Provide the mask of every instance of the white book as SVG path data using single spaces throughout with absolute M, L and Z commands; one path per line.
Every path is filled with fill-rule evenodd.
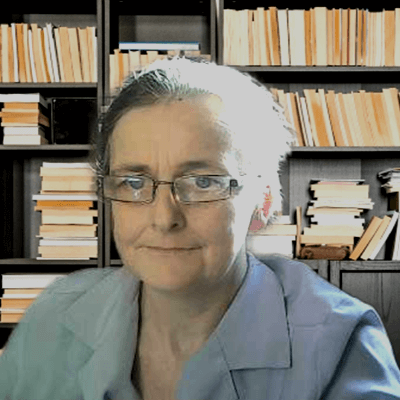
M 44 136 L 46 134 L 45 133 L 44 129 L 40 126 L 8 126 L 3 128 L 3 131 L 4 135 L 40 135 Z
M 255 256 L 260 255 L 272 254 L 276 253 L 287 256 L 293 257 L 293 243 L 296 237 L 294 236 L 260 236 L 252 235 L 246 237 L 246 249 L 250 252 L 254 254 Z
M 38 294 L 3 294 L 2 298 L 19 298 L 17 299 L 24 298 L 34 298 L 38 297 Z
M 97 247 L 97 237 L 96 240 L 52 240 L 54 239 L 49 240 L 43 239 L 39 240 L 39 246 L 90 246 Z
M 8 25 L 6 24 L 1 24 L 1 56 L 2 64 L 1 62 L 2 74 L 2 82 L 10 82 L 9 78 L 8 69 Z
M 0 94 L 0 102 L 18 102 L 35 103 L 39 103 L 47 107 L 47 103 L 43 97 L 40 93 L 23 93 L 13 94 L 15 93 L 6 94 L 2 93 L 4 94 Z
M 16 25 L 15 23 L 11 23 L 12 42 L 13 46 L 14 69 L 14 82 L 19 82 L 19 78 L 18 61 L 18 53 L 17 42 Z
M 306 100 L 304 97 L 300 97 L 300 103 L 301 117 L 304 124 L 305 129 L 305 133 L 304 138 L 305 136 L 306 145 L 310 147 L 314 147 L 315 146 L 311 130 L 311 122 L 310 122 L 308 110 Z
M 389 235 L 392 231 L 393 230 L 396 223 L 398 221 L 399 213 L 395 211 L 391 212 L 389 212 L 388 215 L 393 214 L 389 224 L 380 240 L 371 254 L 369 258 L 370 260 L 374 260 L 380 250 L 387 239 Z
M 289 31 L 290 53 L 291 65 L 296 66 L 305 66 L 306 64 L 305 32 L 305 20 L 304 16 L 305 10 L 288 10 Z
M 65 163 L 59 162 L 61 163 L 53 162 L 43 162 L 42 165 L 43 167 L 50 168 L 89 168 L 91 169 L 90 163 L 84 162 L 79 162 L 75 163 L 73 162 L 69 163 Z
M 25 313 L 26 309 L 15 308 L 0 308 L 0 313 L 6 314 L 15 313 Z
M 29 30 L 28 33 L 29 54 L 31 68 L 32 74 L 32 81 L 35 83 L 37 83 L 36 67 L 35 66 L 33 51 L 33 47 L 32 30 Z
M 49 285 L 56 280 L 64 277 L 68 274 L 22 274 L 2 274 L 2 289 L 17 288 L 44 288 Z
M 278 18 L 279 36 L 281 56 L 281 66 L 289 66 L 290 64 L 289 41 L 289 37 L 288 32 L 289 34 L 288 19 L 288 9 L 284 9 L 282 10 L 278 10 Z
M 44 36 L 44 42 L 45 40 L 44 48 L 45 46 L 44 51 L 48 68 L 49 73 L 50 77 L 50 82 L 55 82 L 55 79 L 53 69 L 53 65 L 50 52 L 50 44 L 48 34 L 48 30 L 47 28 L 43 28 Z
M 49 41 L 50 49 L 50 53 L 52 68 L 53 68 L 54 80 L 56 82 L 60 82 L 60 76 L 58 64 L 56 48 L 55 41 L 53 33 L 53 26 L 51 23 L 47 23 L 46 26 L 47 36 Z
M 168 50 L 200 50 L 200 42 L 119 42 L 119 50 L 159 50 L 159 51 L 163 50 L 167 51 Z

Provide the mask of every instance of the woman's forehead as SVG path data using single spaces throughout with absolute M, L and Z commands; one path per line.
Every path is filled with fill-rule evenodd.
M 177 165 L 192 160 L 202 160 L 213 165 L 230 163 L 230 170 L 235 163 L 235 156 L 232 152 L 230 140 L 222 133 L 215 119 L 215 114 L 209 112 L 208 106 L 203 103 L 199 105 L 192 102 L 182 102 L 170 104 L 162 104 L 128 112 L 119 122 L 114 130 L 111 142 L 111 167 L 116 168 L 131 163 L 136 163 L 144 165 L 160 164 Z

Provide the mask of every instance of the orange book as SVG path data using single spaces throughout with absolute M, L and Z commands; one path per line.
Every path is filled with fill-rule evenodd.
M 343 93 L 337 93 L 337 102 L 339 115 L 340 119 L 340 123 L 342 124 L 343 130 L 346 136 L 348 144 L 348 146 L 356 146 L 353 139 L 353 135 L 351 133 L 351 126 L 350 126 L 346 110 L 345 98 Z
M 65 79 L 66 82 L 75 82 L 71 56 L 69 36 L 67 27 L 60 27 L 59 30 L 61 50 L 62 59 L 62 63 L 64 71 Z
M 313 45 L 315 44 L 314 29 L 312 28 L 311 17 L 311 11 L 306 9 L 305 14 L 305 43 L 306 61 L 306 65 L 309 66 L 314 65 L 313 62 Z
M 308 19 L 309 17 L 310 29 L 310 40 L 311 60 L 311 65 L 315 66 L 317 62 L 317 58 L 316 39 L 316 34 L 315 15 L 315 11 L 316 10 L 312 9 L 304 12 L 309 14 Z
M 373 144 L 375 146 L 383 146 L 384 142 L 380 132 L 379 126 L 378 125 L 376 112 L 373 103 L 373 93 L 369 92 L 365 92 L 365 90 L 360 90 L 361 97 L 365 108 L 367 118 L 367 122 L 369 123 L 370 128 L 370 132 L 372 136 Z
M 23 40 L 24 55 L 25 65 L 26 78 L 28 83 L 34 82 L 33 81 L 32 74 L 32 70 L 30 58 L 29 53 L 29 49 L 28 28 L 28 24 L 23 23 L 25 24 L 22 24 Z
M 373 104 L 378 125 L 379 132 L 383 142 L 382 146 L 393 146 L 391 135 L 389 131 L 390 129 L 388 118 L 383 100 L 383 93 L 372 93 Z
M 19 74 L 20 82 L 27 82 L 26 70 L 25 51 L 24 45 L 23 28 L 23 24 L 21 23 L 17 23 L 16 26 L 17 40 L 18 56 L 18 60 Z
M 68 28 L 68 34 L 70 46 L 71 57 L 74 80 L 74 81 L 78 83 L 83 83 L 82 74 L 82 70 L 80 56 L 80 52 L 78 38 L 77 28 Z
M 350 128 L 349 132 L 353 142 L 353 146 L 363 146 L 363 141 L 361 136 L 359 133 L 359 129 L 358 121 L 355 114 L 355 104 L 354 99 L 352 93 L 343 93 L 343 99 L 345 106 L 344 112 L 346 113 L 348 122 Z
M 318 93 L 313 89 L 303 89 L 308 107 L 310 115 L 310 119 L 313 135 L 314 141 L 317 146 L 330 146 L 327 129 L 322 106 Z
M 354 249 L 350 255 L 349 258 L 354 261 L 358 259 L 365 249 L 378 229 L 383 219 L 376 216 L 373 216 L 368 226 L 365 230 L 363 234 L 354 248 Z
M 356 49 L 357 27 L 357 10 L 355 9 L 349 9 L 349 50 L 348 48 L 349 54 L 349 65 L 354 66 L 356 65 L 356 55 L 357 51 Z
M 362 49 L 361 53 L 362 57 L 362 63 L 359 65 L 366 66 L 367 54 L 367 12 L 366 10 L 362 10 Z
M 56 50 L 57 55 L 57 59 L 59 68 L 60 76 L 60 81 L 62 82 L 66 82 L 66 78 L 64 70 L 62 50 L 61 41 L 59 28 L 54 28 L 54 34 L 56 46 L 57 52 Z
M 39 209 L 44 208 L 54 208 L 58 207 L 67 208 L 89 208 L 93 207 L 93 201 L 78 200 L 74 201 L 62 200 L 37 200 L 37 205 L 35 206 Z
M 31 24 L 32 36 L 32 43 L 33 51 L 34 65 L 36 73 L 37 81 L 38 83 L 42 83 L 45 82 L 45 77 L 44 66 L 41 60 L 41 48 L 40 41 L 41 43 L 39 29 L 37 24 Z
M 277 7 L 269 7 L 269 23 L 268 25 L 270 41 L 271 61 L 271 65 L 277 66 L 281 64 L 280 56 L 279 39 L 278 20 Z
M 326 100 L 331 120 L 332 128 L 336 146 L 348 146 L 347 138 L 342 128 L 340 121 L 336 103 L 336 98 L 335 94 L 333 90 L 328 90 L 326 96 Z
M 333 60 L 334 54 L 334 39 L 333 32 L 334 34 L 333 27 L 333 22 L 334 24 L 333 17 L 333 10 L 327 10 L 327 45 L 328 59 L 327 61 L 329 66 L 335 65 L 334 64 Z
M 335 142 L 332 130 L 332 127 L 329 112 L 327 105 L 325 93 L 325 89 L 318 89 L 318 92 L 320 103 L 322 107 L 323 116 L 325 123 L 325 128 L 329 145 L 330 146 L 335 146 Z
M 362 146 L 374 146 L 374 141 L 372 133 L 370 130 L 370 125 L 368 124 L 366 110 L 363 103 L 363 99 L 361 93 L 352 93 L 353 99 L 354 99 L 355 107 L 354 112 L 355 118 L 359 127 L 358 135 L 360 135 L 360 142 Z
M 300 146 L 305 146 L 305 143 L 302 132 L 301 121 L 300 112 L 297 104 L 296 97 L 294 93 L 287 93 L 287 99 L 288 97 L 287 104 L 288 102 L 291 117 L 291 121 L 296 132 L 299 147 Z
M 339 9 L 333 9 L 333 15 L 334 21 L 333 25 L 334 27 L 334 50 L 333 65 L 340 66 L 341 64 L 341 33 L 340 35 L 341 29 L 341 10 Z
M 52 80 L 50 74 L 49 68 L 50 68 L 47 61 L 46 53 L 47 49 L 45 41 L 45 37 L 44 28 L 38 28 L 39 34 L 40 34 L 40 38 L 41 60 L 43 68 L 46 83 L 47 82 L 51 82 Z
M 341 48 L 341 65 L 348 65 L 349 61 L 348 54 L 348 49 L 349 27 L 349 10 L 347 9 L 341 9 L 342 19 L 342 27 Z
M 384 66 L 394 66 L 395 42 L 395 11 L 384 10 L 383 13 L 384 13 L 385 45 L 385 59 Z

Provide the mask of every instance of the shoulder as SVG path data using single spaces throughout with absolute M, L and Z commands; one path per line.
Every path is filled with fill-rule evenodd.
M 337 320 L 350 322 L 354 325 L 363 315 L 371 313 L 377 315 L 375 310 L 369 305 L 346 293 L 330 283 L 316 273 L 308 266 L 301 262 L 273 255 L 264 257 L 257 257 L 256 260 L 267 266 L 274 274 L 282 290 L 285 301 L 288 319 L 294 324 L 299 325 L 317 325 L 334 323 Z

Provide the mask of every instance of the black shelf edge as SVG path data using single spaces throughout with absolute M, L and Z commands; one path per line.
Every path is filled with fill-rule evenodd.
M 38 151 L 62 151 L 71 150 L 88 151 L 92 149 L 92 145 L 86 144 L 49 144 L 47 145 L 0 145 L 0 150 L 16 150 L 21 151 L 19 150 Z
M 3 328 L 15 328 L 18 324 L 17 322 L 13 323 L 9 322 L 0 322 L 0 329 Z
M 93 266 L 97 266 L 98 262 L 98 259 L 84 260 L 41 260 L 25 258 L 15 258 L 11 259 L 0 259 L 0 265 L 20 265 L 27 266 L 25 265 L 39 266 L 37 265 L 44 266 L 52 266 L 75 265 L 73 266 L 80 265 L 87 265 L 88 267 Z
M 241 71 L 250 72 L 318 72 L 330 72 L 328 73 L 337 72 L 347 73 L 351 72 L 353 73 L 372 72 L 379 72 L 383 73 L 390 72 L 400 72 L 400 66 L 392 67 L 376 67 L 354 66 L 250 66 L 230 65 L 227 66 L 233 67 Z
M 373 153 L 378 152 L 400 152 L 400 147 L 398 146 L 376 147 L 372 146 L 348 147 L 318 147 L 320 146 L 313 147 L 309 147 L 295 146 L 291 148 L 291 152 L 294 153 L 320 152 L 330 152 L 334 153 L 353 152 L 369 153 L 369 152 Z

